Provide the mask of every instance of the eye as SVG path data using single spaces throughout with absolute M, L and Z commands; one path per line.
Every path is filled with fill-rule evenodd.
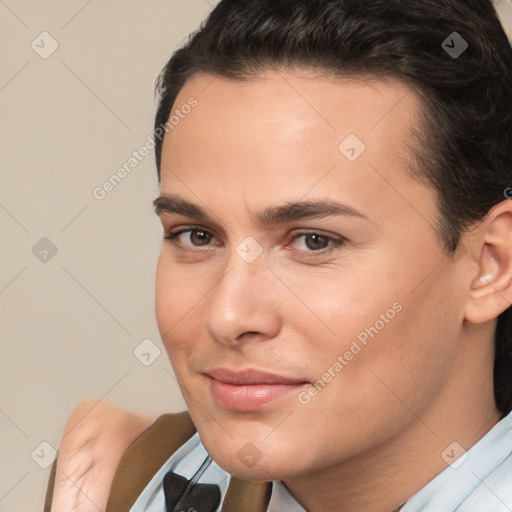
M 210 232 L 198 227 L 188 227 L 190 228 L 185 228 L 169 233 L 164 236 L 164 239 L 169 240 L 174 244 L 179 245 L 193 247 L 199 247 L 208 246 L 214 237 Z
M 309 231 L 307 232 L 300 232 L 293 235 L 292 239 L 286 246 L 287 249 L 293 249 L 307 256 L 315 257 L 324 255 L 338 248 L 343 245 L 344 239 L 340 237 L 336 237 L 318 232 Z M 191 226 L 171 231 L 165 235 L 164 239 L 169 241 L 179 249 L 186 251 L 200 251 L 213 245 L 212 243 L 215 239 L 214 235 L 202 228 L 197 226 Z
M 294 247 L 300 251 L 319 253 L 324 254 L 341 246 L 345 240 L 318 232 L 302 232 L 295 235 L 292 240 L 292 243 L 296 243 L 298 247 Z

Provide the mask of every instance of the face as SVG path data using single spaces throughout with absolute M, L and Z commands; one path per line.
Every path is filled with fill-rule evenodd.
M 377 448 L 406 428 L 416 418 L 404 404 L 408 403 L 420 417 L 437 406 L 457 352 L 457 340 L 463 315 L 462 299 L 456 295 L 458 277 L 445 255 L 434 229 L 438 218 L 434 191 L 408 174 L 406 139 L 419 114 L 419 101 L 411 89 L 397 81 L 329 79 L 301 71 L 269 71 L 245 82 L 197 74 L 182 89 L 173 108 L 197 102 L 166 135 L 162 152 L 161 195 L 157 207 L 167 239 L 163 241 L 156 277 L 156 312 L 160 333 L 201 440 L 218 464 L 233 475 L 248 479 L 286 479 L 322 470 Z

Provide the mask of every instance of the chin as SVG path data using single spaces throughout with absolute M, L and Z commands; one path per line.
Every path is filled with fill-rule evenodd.
M 203 445 L 213 459 L 223 470 L 240 479 L 257 481 L 282 480 L 299 476 L 309 472 L 308 455 L 310 464 L 315 467 L 315 461 L 311 460 L 312 454 L 305 452 L 303 443 L 293 432 L 281 427 L 278 431 L 272 432 L 272 428 L 257 415 L 241 414 L 238 419 L 231 414 L 224 416 L 214 409 L 205 417 L 204 412 L 205 408 L 198 409 L 194 404 L 190 404 L 189 411 Z M 303 457 L 298 457 L 299 452 Z
M 254 442 L 223 438 L 219 440 L 214 437 L 203 436 L 200 432 L 200 437 L 205 448 L 219 467 L 231 475 L 244 480 L 259 481 L 284 480 L 299 476 L 308 472 L 303 461 L 299 461 L 295 450 L 280 450 L 273 446 L 259 444 Z

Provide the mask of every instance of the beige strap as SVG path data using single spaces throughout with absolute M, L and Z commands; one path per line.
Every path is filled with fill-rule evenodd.
M 129 446 L 122 458 L 115 473 L 105 512 L 128 512 L 147 485 L 160 468 L 170 457 L 174 453 L 194 435 L 196 430 L 187 411 L 182 413 L 162 415 Z
M 235 477 L 231 476 L 227 492 L 222 507 L 221 512 L 266 512 L 270 499 L 272 487 L 272 482 L 247 481 L 239 479 Z

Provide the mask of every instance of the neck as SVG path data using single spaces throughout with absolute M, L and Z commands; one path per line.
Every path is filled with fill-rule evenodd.
M 479 373 L 475 368 L 468 370 L 469 358 L 461 357 L 462 368 L 456 368 L 440 394 L 430 405 L 428 409 L 418 413 L 411 407 L 409 421 L 396 435 L 366 452 L 315 473 L 283 482 L 296 500 L 309 512 L 355 512 L 371 510 L 375 512 L 391 512 L 397 509 L 436 476 L 448 467 L 448 463 L 441 456 L 452 443 L 456 442 L 467 450 L 486 434 L 502 417 L 493 400 L 492 355 L 483 358 L 490 361 L 488 372 L 482 371 L 482 358 L 474 357 L 479 364 Z

